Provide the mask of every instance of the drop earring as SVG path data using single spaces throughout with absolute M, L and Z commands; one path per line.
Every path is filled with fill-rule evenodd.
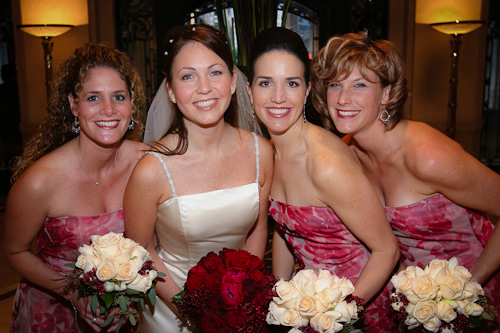
M 71 128 L 71 132 L 75 134 L 79 134 L 80 130 L 80 125 L 78 119 L 78 117 L 75 117 L 75 119 L 73 123 Z
M 382 107 L 383 107 L 383 111 L 381 113 L 379 118 L 381 122 L 385 125 L 387 125 L 389 123 L 391 116 L 388 112 L 385 107 L 385 104 L 383 104 Z
M 304 103 L 303 109 L 303 113 L 304 123 L 308 122 L 307 121 L 306 114 L 306 106 Z
M 128 129 L 131 130 L 135 128 L 135 123 L 131 118 L 131 120 L 128 126 Z

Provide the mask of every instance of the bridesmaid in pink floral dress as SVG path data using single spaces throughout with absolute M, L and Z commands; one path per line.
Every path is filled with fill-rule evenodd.
M 65 273 L 71 269 L 64 265 L 75 261 L 81 244 L 90 244 L 90 235 L 124 231 L 122 206 L 125 187 L 133 168 L 141 156 L 142 144 L 128 139 L 136 139 L 141 132 L 141 125 L 137 122 L 140 103 L 143 98 L 142 86 L 139 75 L 126 55 L 119 51 L 100 44 L 87 44 L 78 49 L 59 66 L 58 74 L 53 83 L 48 115 L 38 131 L 28 143 L 13 176 L 14 183 L 8 195 L 5 217 L 4 254 L 10 265 L 23 277 L 15 297 L 10 332 L 83 332 L 100 331 L 99 325 L 107 318 L 93 315 L 85 298 L 77 299 L 76 291 L 68 291 L 64 281 Z M 36 255 L 29 250 L 35 238 L 39 241 Z M 110 327 L 116 326 L 116 320 Z
M 269 202 L 269 212 L 277 223 L 273 239 L 273 272 L 278 278 L 290 279 L 297 260 L 301 269 L 327 269 L 338 276 L 350 278 L 356 289 L 354 294 L 369 302 L 387 282 L 399 258 L 399 253 L 396 240 L 387 222 L 382 206 L 355 157 L 342 140 L 332 133 L 307 121 L 305 113 L 305 105 L 309 92 L 309 62 L 307 49 L 299 35 L 284 28 L 270 28 L 258 35 L 252 46 L 249 77 L 249 92 L 256 113 L 268 129 L 276 149 L 273 179 Z M 366 311 L 366 326 L 362 331 L 367 332 L 372 328 L 379 332 L 383 328 L 382 319 L 370 303 Z
M 426 124 L 401 119 L 402 108 L 408 95 L 405 66 L 394 46 L 388 40 L 373 41 L 364 34 L 349 34 L 331 38 L 313 61 L 313 102 L 320 113 L 325 127 L 349 134 L 344 139 L 359 160 L 385 208 L 386 214 L 399 242 L 403 265 L 427 265 L 433 258 L 446 259 L 456 256 L 460 264 L 470 269 L 473 277 L 483 286 L 490 305 L 500 311 L 500 275 L 500 233 L 482 211 L 500 217 L 500 176 L 463 150 L 459 144 Z M 500 321 L 487 323 L 486 332 L 498 332 Z

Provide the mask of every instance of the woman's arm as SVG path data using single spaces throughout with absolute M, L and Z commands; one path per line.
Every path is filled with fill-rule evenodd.
M 273 273 L 278 279 L 281 278 L 288 280 L 290 279 L 294 269 L 295 261 L 293 254 L 290 249 L 286 240 L 278 225 L 276 223 L 275 228 L 273 235 L 272 252 L 272 269 Z
M 355 294 L 367 302 L 377 294 L 381 288 L 385 286 L 399 259 L 399 248 L 395 237 L 390 227 L 382 206 L 371 184 L 362 171 L 361 167 L 351 154 L 343 149 L 350 149 L 346 147 L 340 149 L 338 157 L 328 158 L 321 157 L 315 164 L 315 170 L 311 175 L 319 197 L 326 204 L 332 208 L 352 234 L 370 250 L 371 254 L 369 259 L 355 284 Z
M 268 201 L 270 189 L 272 181 L 273 165 L 273 151 L 271 146 L 268 141 L 260 137 L 259 136 L 260 168 L 259 182 L 260 186 L 259 199 L 259 213 L 257 221 L 246 241 L 246 250 L 259 257 L 262 259 L 264 257 L 268 234 Z
M 172 301 L 172 297 L 181 291 L 171 276 L 154 248 L 154 234 L 158 211 L 158 204 L 164 201 L 164 189 L 170 189 L 164 172 L 158 159 L 151 155 L 145 155 L 137 164 L 130 178 L 125 191 L 124 202 L 124 211 L 125 233 L 127 237 L 144 246 L 147 244 L 147 249 L 153 259 L 154 265 L 158 271 L 162 272 L 166 275 L 156 283 L 155 289 L 159 297 L 179 316 L 176 306 Z

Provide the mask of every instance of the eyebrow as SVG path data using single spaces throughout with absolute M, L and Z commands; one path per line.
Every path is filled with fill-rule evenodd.
M 302 80 L 300 81 L 304 80 L 300 77 L 296 76 L 297 77 L 287 77 L 286 79 L 287 81 L 296 80 Z M 257 79 L 263 79 L 270 80 L 273 78 L 269 76 L 258 76 Z

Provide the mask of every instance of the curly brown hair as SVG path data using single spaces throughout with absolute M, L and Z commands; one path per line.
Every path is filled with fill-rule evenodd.
M 370 81 L 366 72 L 371 69 L 379 78 L 383 88 L 390 86 L 389 99 L 385 107 L 391 117 L 389 122 L 386 126 L 387 131 L 393 129 L 401 119 L 402 109 L 407 98 L 408 93 L 405 64 L 392 43 L 386 40 L 374 41 L 364 34 L 350 33 L 341 36 L 332 37 L 313 60 L 311 65 L 312 79 L 312 103 L 320 115 L 324 126 L 331 130 L 335 128 L 328 111 L 327 100 L 327 89 L 330 82 L 345 79 L 350 75 L 356 64 L 365 79 Z
M 141 111 L 141 106 L 145 99 L 141 78 L 128 57 L 123 52 L 103 44 L 88 43 L 77 49 L 58 66 L 57 74 L 52 83 L 47 115 L 37 131 L 28 142 L 21 156 L 14 160 L 13 172 L 11 182 L 17 180 L 24 171 L 40 158 L 71 140 L 77 135 L 71 132 L 72 124 L 74 120 L 67 95 L 71 94 L 77 103 L 79 99 L 79 94 L 88 76 L 90 69 L 101 67 L 109 68 L 117 70 L 126 83 L 131 96 L 132 110 L 132 119 L 135 123 L 134 130 L 128 130 L 123 139 L 129 139 L 138 140 L 142 134 L 143 126 Z

